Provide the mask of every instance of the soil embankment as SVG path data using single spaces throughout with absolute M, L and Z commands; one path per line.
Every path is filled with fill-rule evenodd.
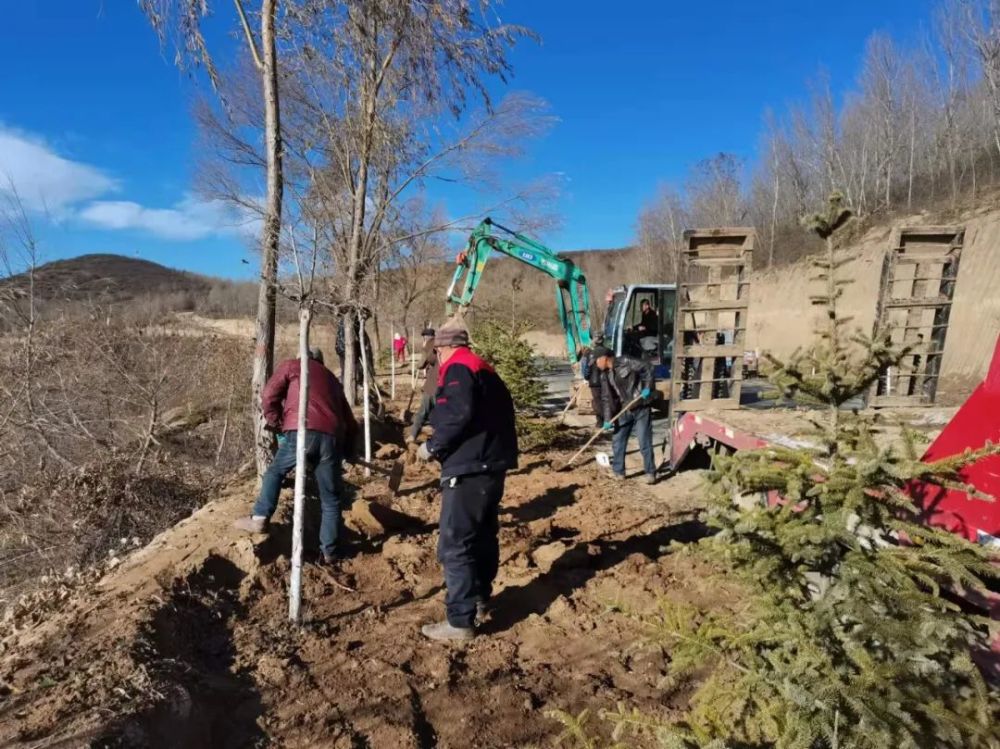
M 940 219 L 929 216 L 906 217 L 893 222 L 893 226 L 950 225 L 965 227 L 965 238 L 941 371 L 938 402 L 944 404 L 960 403 L 986 374 L 1000 328 L 1000 209 L 983 210 L 965 213 L 959 219 Z M 789 266 L 753 274 L 747 347 L 784 357 L 812 340 L 816 315 L 808 299 L 817 287 L 808 281 L 814 273 L 807 259 Z M 845 267 L 844 272 L 853 282 L 845 288 L 841 304 L 843 313 L 851 316 L 854 325 L 870 335 L 873 327 L 883 258 L 889 246 L 892 226 L 883 225 L 866 232 L 852 249 L 857 258 Z

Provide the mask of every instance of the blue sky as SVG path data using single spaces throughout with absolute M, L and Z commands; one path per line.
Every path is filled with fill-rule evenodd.
M 529 26 L 541 35 L 542 43 L 524 42 L 513 55 L 516 72 L 512 87 L 546 98 L 559 122 L 510 172 L 523 180 L 559 173 L 562 187 L 556 207 L 563 225 L 540 239 L 556 249 L 622 246 L 632 241 L 637 212 L 663 182 L 681 182 L 692 163 L 723 150 L 752 159 L 766 108 L 780 109 L 806 95 L 808 79 L 825 67 L 836 93 L 851 87 L 867 36 L 878 29 L 902 40 L 913 39 L 929 22 L 933 0 L 841 0 L 833 13 L 828 3 L 799 0 L 643 1 L 611 3 L 594 0 L 510 0 L 500 9 L 503 20 Z M 192 99 L 204 85 L 174 67 L 172 52 L 162 52 L 134 0 L 26 0 L 8 5 L 0 35 L 0 181 L 13 176 L 32 215 L 45 261 L 92 252 L 116 252 L 208 274 L 248 278 L 256 272 L 250 241 L 226 207 L 204 201 L 194 190 L 196 131 L 191 116 Z M 230 17 L 222 14 L 210 27 L 218 58 L 232 55 L 235 43 L 226 34 Z M 468 201 L 451 193 L 439 196 L 453 215 Z

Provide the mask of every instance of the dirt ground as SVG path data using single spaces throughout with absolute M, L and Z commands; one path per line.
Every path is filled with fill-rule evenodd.
M 546 711 L 612 708 L 620 700 L 661 715 L 683 706 L 684 692 L 668 694 L 657 685 L 666 673 L 666 654 L 643 645 L 641 625 L 621 611 L 644 612 L 662 598 L 723 606 L 731 594 L 718 586 L 706 590 L 697 561 L 680 551 L 705 533 L 698 521 L 700 475 L 687 472 L 653 487 L 612 483 L 592 465 L 558 473 L 549 461 L 568 452 L 524 456 L 521 468 L 510 475 L 502 508 L 501 563 L 494 609 L 471 645 L 449 645 L 424 641 L 418 627 L 443 615 L 442 575 L 435 559 L 438 495 L 432 467 L 409 465 L 399 498 L 388 498 L 383 479 L 348 476 L 360 488 L 347 518 L 351 553 L 336 578 L 309 561 L 304 570 L 305 624 L 295 628 L 286 620 L 291 501 L 287 495 L 268 539 L 236 536 L 228 524 L 249 509 L 254 489 L 251 480 L 236 481 L 223 495 L 121 562 L 94 585 L 85 585 L 0 630 L 0 747 L 136 746 L 233 747 L 513 747 L 550 745 L 562 728 Z M 306 550 L 315 549 L 317 508 L 311 505 Z

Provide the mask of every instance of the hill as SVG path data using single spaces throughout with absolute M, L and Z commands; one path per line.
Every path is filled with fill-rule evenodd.
M 189 272 L 172 269 L 151 261 L 112 254 L 86 254 L 78 257 L 46 263 L 34 269 L 35 297 L 47 302 L 56 299 L 74 301 L 98 300 L 107 301 L 124 301 L 151 294 L 184 292 L 205 293 L 212 284 L 212 280 Z M 2 286 L 26 289 L 29 282 L 28 274 L 22 273 L 2 282 Z

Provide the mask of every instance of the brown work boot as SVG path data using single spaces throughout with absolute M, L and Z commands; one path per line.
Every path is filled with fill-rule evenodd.
M 644 480 L 647 485 L 655 485 L 657 482 L 657 478 L 655 474 L 646 474 Z
M 263 534 L 268 532 L 268 522 L 266 518 L 253 516 L 246 516 L 238 519 L 232 523 L 234 528 L 252 534 Z
M 471 627 L 467 628 L 457 627 L 452 626 L 449 622 L 445 621 L 436 623 L 424 625 L 421 629 L 422 634 L 429 639 L 440 641 L 468 641 L 474 639 L 474 631 Z
M 620 474 L 613 471 L 608 474 L 608 475 L 611 480 L 615 482 L 625 482 L 626 478 L 625 474 Z

